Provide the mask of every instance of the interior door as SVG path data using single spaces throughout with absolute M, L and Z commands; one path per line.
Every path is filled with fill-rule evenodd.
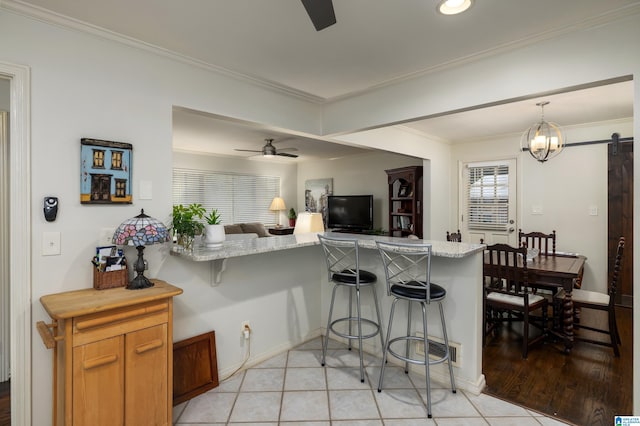
M 624 236 L 626 241 L 618 288 L 616 295 L 616 304 L 631 307 L 633 299 L 633 162 L 633 141 L 609 144 L 608 149 L 608 264 L 609 269 L 608 277 L 611 277 L 613 260 L 615 256 L 619 237 Z
M 492 244 L 501 243 L 517 246 L 516 202 L 517 198 L 516 159 L 511 159 L 495 161 L 460 163 L 459 172 L 459 228 L 462 233 L 462 237 L 465 242 Z

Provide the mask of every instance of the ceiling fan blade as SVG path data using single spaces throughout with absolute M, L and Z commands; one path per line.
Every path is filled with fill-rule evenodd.
M 299 156 L 295 154 L 292 154 L 279 152 L 275 155 L 280 156 L 293 158 L 297 158 Z
M 332 0 L 301 0 L 316 30 L 320 31 L 336 23 L 336 19 L 334 10 Z
M 298 149 L 294 147 L 290 147 L 286 148 L 278 148 L 277 150 L 278 152 L 285 151 L 298 151 Z
M 256 152 L 260 153 L 263 151 L 261 150 L 256 150 L 240 149 L 234 149 L 235 151 L 250 152 Z

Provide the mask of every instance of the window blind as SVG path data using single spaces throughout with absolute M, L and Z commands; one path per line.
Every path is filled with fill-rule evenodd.
M 500 164 L 496 165 L 469 166 L 466 196 L 467 200 L 467 216 L 469 229 L 497 230 L 506 230 L 508 223 L 509 201 L 509 168 L 507 164 Z
M 280 190 L 280 178 L 272 176 L 249 175 L 177 168 L 173 168 L 173 205 L 187 205 L 200 202 L 209 214 L 213 209 L 217 209 L 223 224 L 229 224 L 247 222 L 259 222 L 267 224 L 274 224 L 276 219 L 274 212 L 268 210 L 273 197 L 279 196 Z

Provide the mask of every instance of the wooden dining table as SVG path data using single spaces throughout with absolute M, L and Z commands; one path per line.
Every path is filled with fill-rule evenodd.
M 564 339 L 564 349 L 565 353 L 570 353 L 573 345 L 573 321 L 574 317 L 573 312 L 572 293 L 573 287 L 580 288 L 586 257 L 582 255 L 572 254 L 557 254 L 555 255 L 539 255 L 527 261 L 527 267 L 529 274 L 534 276 L 529 285 L 534 288 L 536 281 L 543 283 L 545 288 L 555 286 L 564 289 L 562 330 L 557 334 Z
M 528 286 L 536 289 L 536 283 L 539 283 L 541 288 L 549 289 L 551 287 L 555 287 L 564 289 L 564 296 L 562 304 L 562 315 L 563 321 L 560 327 L 551 329 L 551 333 L 563 339 L 565 353 L 570 353 L 572 348 L 574 339 L 573 334 L 573 327 L 574 317 L 573 313 L 572 292 L 573 288 L 580 288 L 585 264 L 587 257 L 577 254 L 570 254 L 558 253 L 554 255 L 539 254 L 532 259 L 526 261 L 528 273 Z M 488 257 L 485 257 L 485 263 L 489 263 Z M 520 268 L 522 265 L 522 260 L 518 261 Z

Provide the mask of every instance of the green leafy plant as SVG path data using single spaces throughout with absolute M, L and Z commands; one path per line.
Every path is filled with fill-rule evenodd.
M 221 223 L 221 220 L 220 215 L 217 210 L 218 209 L 213 209 L 209 214 L 204 217 L 208 224 L 212 225 L 216 225 Z
M 296 212 L 294 208 L 290 208 L 288 214 L 288 219 L 296 219 L 297 217 L 297 216 Z
M 172 213 L 172 232 L 179 237 L 186 237 L 192 239 L 198 234 L 201 234 L 204 228 L 204 225 L 201 221 L 206 211 L 201 204 L 193 203 L 186 207 L 182 205 L 174 205 Z

